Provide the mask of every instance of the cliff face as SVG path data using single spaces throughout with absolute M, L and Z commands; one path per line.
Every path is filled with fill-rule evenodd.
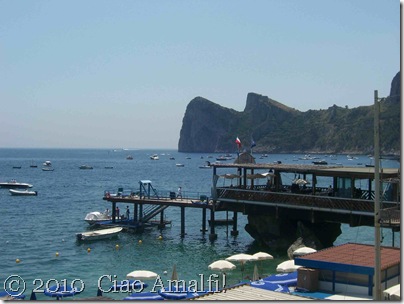
M 188 105 L 183 120 L 178 147 L 179 152 L 236 152 L 235 138 L 239 137 L 243 145 L 243 149 L 249 150 L 252 137 L 257 144 L 253 151 L 260 153 L 316 153 L 372 153 L 373 141 L 373 105 L 350 109 L 339 107 L 335 105 L 325 110 L 310 110 L 306 112 L 297 111 L 267 97 L 254 93 L 249 93 L 247 97 L 246 106 L 242 113 L 219 105 L 201 97 L 196 97 Z M 392 80 L 390 97 L 381 102 L 381 147 L 382 153 L 400 154 L 400 139 L 401 99 L 400 72 Z

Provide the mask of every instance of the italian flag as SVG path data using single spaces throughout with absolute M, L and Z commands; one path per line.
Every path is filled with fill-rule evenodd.
M 241 142 L 239 138 L 237 136 L 235 143 L 237 144 L 239 149 L 240 149 L 241 145 Z

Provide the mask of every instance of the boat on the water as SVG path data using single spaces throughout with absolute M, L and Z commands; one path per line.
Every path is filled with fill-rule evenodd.
M 51 161 L 47 160 L 49 161 L 45 161 L 43 164 L 43 166 L 52 166 L 52 165 Z
M 150 159 L 153 160 L 159 160 L 159 156 L 156 154 L 154 154 L 150 156 Z
M 198 168 L 205 169 L 211 169 L 212 167 L 210 162 L 208 161 L 207 160 L 205 165 L 198 166 L 200 167 Z
M 324 160 L 321 160 L 317 161 L 313 161 L 312 163 L 316 165 L 327 165 L 328 163 L 328 162 Z
M 10 194 L 16 196 L 37 196 L 38 192 L 36 191 L 31 191 L 27 189 L 23 190 L 21 190 L 9 189 Z
M 44 167 L 43 166 L 42 171 L 54 171 L 54 168 L 50 167 Z
M 128 160 L 133 160 L 133 156 L 131 155 L 129 155 L 125 158 Z
M 78 233 L 76 235 L 78 241 L 89 241 L 103 239 L 111 238 L 116 236 L 124 229 L 121 227 L 113 227 L 115 228 L 100 229 L 86 232 Z
M 178 167 L 184 167 L 184 164 L 178 163 L 175 165 Z
M 32 188 L 33 186 L 32 184 L 24 183 L 20 183 L 15 180 L 12 180 L 8 182 L 0 182 L 0 188 L 7 188 L 11 189 L 16 188 Z
M 84 219 L 88 224 L 92 225 L 96 224 L 100 222 L 107 221 L 111 219 L 111 216 L 106 212 L 103 213 L 98 211 L 94 211 L 87 214 Z
M 89 165 L 82 165 L 78 168 L 81 169 L 93 169 L 93 167 Z

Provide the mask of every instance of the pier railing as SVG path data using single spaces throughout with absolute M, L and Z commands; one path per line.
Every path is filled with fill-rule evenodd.
M 113 197 L 127 198 L 139 196 L 140 194 L 139 188 L 135 190 L 119 188 L 117 191 L 117 189 L 105 190 L 104 193 L 104 197 L 110 196 Z M 196 191 L 186 191 L 182 190 L 182 199 L 193 199 L 197 200 L 202 196 L 209 198 L 211 195 L 211 193 Z M 150 198 L 161 199 L 172 199 L 177 196 L 177 192 L 172 190 L 156 190 L 157 195 L 150 196 Z
M 219 201 L 237 203 L 237 202 L 251 204 L 283 207 L 287 208 L 306 209 L 324 211 L 337 213 L 354 214 L 372 216 L 374 212 L 374 201 L 372 200 L 345 198 L 321 195 L 300 194 L 296 194 L 284 192 L 279 192 L 246 190 L 235 188 L 217 188 L 217 195 L 216 200 Z M 397 202 L 382 202 L 382 209 L 392 208 L 396 206 Z

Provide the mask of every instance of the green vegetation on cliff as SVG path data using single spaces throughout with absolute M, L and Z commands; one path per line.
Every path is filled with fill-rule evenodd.
M 373 146 L 374 116 L 373 105 L 349 109 L 334 105 L 325 110 L 310 110 L 306 112 L 301 112 L 286 106 L 265 96 L 249 92 L 244 112 L 239 112 L 221 106 L 201 97 L 194 98 L 188 105 L 183 121 L 178 148 L 179 152 L 232 152 L 236 150 L 235 139 L 238 135 L 245 149 L 250 149 L 251 138 L 253 138 L 257 145 L 254 150 L 260 153 L 268 152 L 283 153 L 373 153 Z M 381 102 L 380 128 L 382 154 L 400 154 L 400 134 L 401 105 L 399 93 L 400 74 L 398 72 L 392 83 L 390 97 Z

